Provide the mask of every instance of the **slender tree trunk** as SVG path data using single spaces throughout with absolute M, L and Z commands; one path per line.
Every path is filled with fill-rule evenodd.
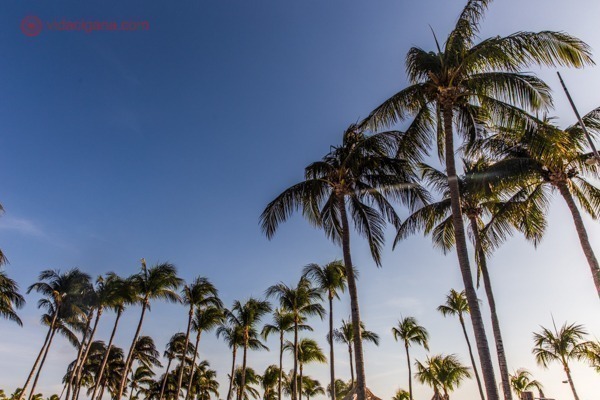
M 142 310 L 136 331 L 127 357 L 123 374 L 118 393 L 115 400 L 119 400 L 122 398 L 125 387 L 127 380 L 127 376 L 129 372 L 131 366 L 133 353 L 137 340 L 139 336 L 148 304 L 148 300 L 145 300 L 142 306 Z
M 100 391 L 99 395 L 98 400 L 101 400 L 104 392 L 105 390 L 106 384 L 103 384 Z
M 499 400 L 493 366 L 482 317 L 473 281 L 470 265 L 460 202 L 460 194 L 455 165 L 453 130 L 453 118 L 452 103 L 442 104 L 445 138 L 445 158 L 448 181 L 457 254 L 466 295 L 471 315 L 471 319 L 485 383 L 488 400 Z
M 330 349 L 330 370 L 331 388 L 330 392 L 331 400 L 336 400 L 335 393 L 335 380 L 334 357 L 333 334 L 333 297 L 332 293 L 329 293 L 329 334 L 328 338 Z
M 342 242 L 344 261 L 346 271 L 348 287 L 351 301 L 351 311 L 355 356 L 354 354 L 356 370 L 357 400 L 366 400 L 366 381 L 364 360 L 360 324 L 360 316 L 358 300 L 358 294 L 350 250 L 350 228 L 343 195 L 337 195 L 338 206 L 340 213 L 342 225 Z
M 184 370 L 186 362 L 186 359 L 189 342 L 189 337 L 190 333 L 194 307 L 191 304 L 190 307 L 186 335 L 183 356 L 181 361 L 181 365 L 178 380 L 176 394 L 176 399 L 178 399 L 180 395 L 181 386 L 182 386 Z
M 487 266 L 487 259 L 481 242 L 480 233 L 477 221 L 474 217 L 470 217 L 470 222 L 475 242 L 475 248 L 478 254 L 479 264 L 484 284 L 486 295 L 490 309 L 493 332 L 496 346 L 496 350 L 498 359 L 504 398 L 506 400 L 512 400 L 512 396 L 508 366 L 504 349 L 499 320 L 497 313 L 496 305 L 491 283 L 491 280 Z
M 201 330 L 198 330 L 195 343 L 195 350 L 191 364 L 190 377 L 187 387 L 186 395 L 186 399 L 188 399 L 191 391 L 192 383 L 194 374 L 195 364 L 199 350 L 198 351 L 199 344 L 201 337 Z
M 237 346 L 233 345 L 232 358 L 232 365 L 230 378 L 228 392 L 227 396 L 227 400 L 231 400 L 233 383 L 235 371 L 235 362 L 236 358 Z
M 32 386 L 30 394 L 28 399 L 31 400 L 33 399 L 35 389 L 45 361 L 53 340 L 54 336 L 56 332 L 56 327 L 52 332 L 50 336 L 48 344 L 46 348 L 35 377 Z
M 407 360 L 408 369 L 409 383 L 409 396 L 410 400 L 413 400 L 412 387 L 412 376 L 410 359 L 408 342 L 405 342 L 405 348 Z
M 103 359 L 100 370 L 97 377 L 96 382 L 93 393 L 91 397 L 92 400 L 94 399 L 97 393 L 98 387 L 98 383 L 102 382 L 102 379 L 112 345 L 119 321 L 123 311 L 121 308 L 117 312 L 116 318 L 112 332 L 108 343 L 106 348 L 106 352 Z
M 354 372 L 354 367 L 352 345 L 350 342 L 348 345 L 349 359 L 350 363 L 351 381 L 351 388 L 355 387 L 354 386 L 355 381 Z
M 475 376 L 479 391 L 481 399 L 485 400 L 485 397 L 483 388 L 479 373 L 477 368 L 477 364 L 475 360 L 470 342 L 462 314 L 459 314 L 459 319 L 462 329 L 467 345 L 471 361 L 473 368 L 473 372 Z
M 571 376 L 570 369 L 566 363 L 564 365 L 564 369 L 566 373 L 568 380 L 570 386 L 573 393 L 574 397 L 575 400 L 579 400 L 579 397 L 575 389 L 574 383 Z
M 93 318 L 93 309 L 87 317 L 87 319 L 81 342 L 78 350 L 77 355 L 74 366 L 70 374 L 69 381 L 65 384 L 66 392 L 65 399 L 67 400 L 69 399 L 74 381 L 76 382 L 75 378 L 80 365 L 81 359 L 86 342 L 87 336 L 91 322 Z
M 29 384 L 43 355 L 47 347 L 55 325 L 58 314 L 58 310 L 56 310 L 44 341 L 44 343 L 37 357 L 31 370 L 20 394 L 20 398 L 24 398 L 27 387 Z
M 299 363 L 299 373 L 298 388 L 298 392 L 299 400 L 302 400 L 302 386 L 303 368 L 303 364 L 301 363 Z
M 164 393 L 168 376 L 169 370 L 172 362 L 172 358 L 170 357 L 169 356 L 167 366 L 163 380 L 161 387 L 160 395 L 159 396 L 159 400 L 162 400 L 163 398 Z
M 294 317 L 294 361 L 293 366 L 292 389 L 292 400 L 297 400 L 297 394 L 298 382 L 297 378 L 298 358 L 298 319 L 296 315 Z
M 588 262 L 595 286 L 599 297 L 600 297 L 600 266 L 592 248 L 580 213 L 565 182 L 559 182 L 557 186 L 568 207 L 571 212 L 578 236 L 585 256 Z
M 82 358 L 76 377 L 73 398 L 75 400 L 79 398 L 80 391 L 81 387 L 81 381 L 83 369 L 89 355 L 89 352 L 98 326 L 99 320 L 103 312 L 102 308 L 98 308 L 97 314 L 87 346 Z
M 280 331 L 280 342 L 279 363 L 279 369 L 278 390 L 278 400 L 282 400 L 282 384 L 283 372 L 282 368 L 283 360 L 283 356 L 284 334 L 284 330 Z
M 246 380 L 246 376 L 247 356 L 248 338 L 248 334 L 247 329 L 245 333 L 245 338 L 243 350 L 242 374 L 241 378 L 240 393 L 240 398 L 237 400 L 242 400 L 245 388 Z

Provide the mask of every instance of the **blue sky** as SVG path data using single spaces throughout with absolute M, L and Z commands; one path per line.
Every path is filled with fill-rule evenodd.
M 465 1 L 341 0 L 200 0 L 196 1 L 60 2 L 7 0 L 1 5 L 0 112 L 0 201 L 7 211 L 0 221 L 0 246 L 10 259 L 7 271 L 25 289 L 42 269 L 80 267 L 94 276 L 112 270 L 126 275 L 137 271 L 139 258 L 176 263 L 184 279 L 207 275 L 219 288 L 225 303 L 260 295 L 271 283 L 296 281 L 303 265 L 313 262 L 324 263 L 340 257 L 342 252 L 300 218 L 291 219 L 270 243 L 260 233 L 257 216 L 277 193 L 301 178 L 304 167 L 340 141 L 342 131 L 406 84 L 403 61 L 410 46 L 433 47 L 430 25 L 441 38 L 450 30 Z M 566 207 L 557 197 L 551 207 L 549 233 L 536 252 L 519 238 L 511 240 L 490 260 L 511 370 L 526 366 L 547 386 L 546 394 L 556 398 L 571 396 L 558 364 L 547 371 L 537 369 L 530 353 L 532 331 L 552 321 L 577 321 L 599 336 L 598 301 Z M 457 353 L 466 364 L 468 357 L 457 321 L 446 320 L 434 310 L 451 287 L 461 287 L 455 255 L 444 256 L 432 249 L 428 238 L 415 237 L 385 252 L 383 268 L 376 269 L 363 242 L 354 237 L 354 256 L 361 271 L 360 290 L 362 311 L 368 328 L 382 335 L 381 347 L 366 346 L 368 383 L 375 393 L 388 400 L 398 387 L 407 387 L 405 358 L 389 332 L 400 316 L 413 315 L 432 332 L 432 352 Z M 523 30 L 565 30 L 600 50 L 597 21 L 600 5 L 596 1 L 509 0 L 491 4 L 481 37 Z M 11 390 L 22 384 L 44 336 L 33 294 L 22 312 L 25 328 L 0 321 L 0 385 Z M 79 20 L 143 20 L 151 23 L 148 32 L 42 32 L 38 37 L 24 37 L 18 26 L 25 15 L 37 15 L 42 21 Z M 156 304 L 143 329 L 154 337 L 160 349 L 174 332 L 185 329 L 184 307 Z M 598 68 L 563 73 L 581 112 L 597 106 Z M 51 351 L 39 388 L 44 394 L 61 390 L 57 383 L 75 352 L 61 339 Z M 217 370 L 224 390 L 230 355 L 225 345 L 207 336 L 200 351 Z M 573 375 L 582 399 L 591 399 L 599 377 L 585 366 L 575 366 Z M 573 121 L 553 70 L 540 73 L 555 90 L 556 115 L 567 124 Z M 117 338 L 117 345 L 128 346 L 139 310 L 131 308 Z M 276 360 L 276 352 L 250 354 L 250 365 L 261 371 Z M 338 376 L 349 378 L 345 348 L 338 347 Z M 327 366 L 309 366 L 306 372 L 327 383 Z M 596 222 L 585 219 L 593 245 L 599 241 L 600 231 Z M 476 384 L 467 381 L 456 396 L 475 396 Z M 324 345 L 325 323 L 315 322 L 315 336 Z M 346 300 L 336 304 L 338 320 L 350 312 Z M 100 339 L 106 339 L 113 315 L 101 322 Z M 417 385 L 416 394 L 421 399 L 431 395 L 430 389 Z M 415 356 L 422 360 L 426 353 L 415 348 Z

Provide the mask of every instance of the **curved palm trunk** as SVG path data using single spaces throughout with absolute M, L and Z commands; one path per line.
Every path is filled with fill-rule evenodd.
M 476 293 L 471 272 L 460 202 L 460 194 L 455 164 L 453 137 L 453 120 L 452 101 L 442 105 L 444 124 L 445 148 L 445 158 L 448 181 L 457 254 L 462 278 L 471 315 L 471 319 L 484 379 L 488 400 L 499 400 L 498 392 L 488 343 Z
M 135 348 L 135 345 L 140 334 L 146 310 L 149 302 L 145 300 L 142 307 L 142 310 L 136 331 L 125 363 L 125 366 L 118 393 L 115 400 L 121 399 L 124 391 L 125 385 L 127 381 L 127 376 L 131 367 L 132 359 L 133 352 Z
M 30 400 L 32 400 L 37 383 L 40 375 L 47 356 L 53 340 L 54 336 L 56 332 L 56 328 L 54 329 L 53 329 L 51 334 L 49 340 L 48 344 L 45 350 L 38 369 L 33 382 L 30 394 L 28 398 Z
M 568 380 L 570 386 L 573 393 L 574 397 L 575 400 L 579 400 L 578 394 L 577 393 L 575 389 L 574 383 L 571 376 L 570 369 L 566 363 L 564 363 L 564 369 L 566 373 Z
M 487 260 L 481 243 L 479 227 L 475 218 L 470 217 L 470 222 L 475 242 L 475 248 L 478 254 L 479 264 L 484 284 L 486 295 L 490 309 L 492 323 L 492 327 L 495 341 L 504 398 L 506 400 L 512 400 L 512 395 L 507 363 L 500 326 L 499 319 L 497 313 L 495 300 L 491 284 L 491 280 L 487 266 Z
M 600 266 L 592 248 L 580 213 L 565 182 L 559 182 L 557 186 L 568 207 L 571 212 L 578 236 L 585 256 L 588 262 L 595 286 L 599 297 L 600 297 Z
M 235 370 L 235 363 L 237 350 L 237 346 L 233 345 L 232 356 L 232 365 L 229 383 L 228 393 L 227 396 L 227 400 L 231 400 L 233 383 Z
M 472 349 L 462 314 L 459 314 L 459 319 L 462 329 L 467 345 L 471 361 L 473 368 L 473 372 L 475 376 L 477 382 L 480 395 L 481 399 L 485 400 L 485 396 L 477 366 L 472 350 Z
M 357 396 L 357 400 L 366 400 L 366 382 L 364 361 L 361 332 L 360 327 L 360 317 L 357 288 L 356 284 L 350 250 L 350 232 L 349 223 L 343 195 L 338 195 L 338 208 L 340 212 L 342 227 L 342 242 L 344 261 L 347 276 L 347 280 L 351 303 L 351 313 L 353 329 L 353 337 L 355 356 Z
M 71 372 L 69 380 L 65 385 L 66 391 L 65 399 L 69 399 L 73 385 L 77 380 L 75 379 L 80 365 L 83 352 L 86 344 L 88 331 L 93 317 L 93 310 L 88 314 L 85 327 L 80 345 L 78 350 L 77 355 L 74 366 Z
M 197 333 L 195 344 L 195 351 L 192 360 L 190 374 L 190 378 L 187 387 L 186 396 L 187 400 L 190 396 L 192 385 L 194 375 L 195 363 L 197 358 L 198 352 L 198 348 L 201 337 L 201 333 L 200 329 Z
M 303 369 L 303 365 L 301 362 L 299 365 L 299 375 L 298 386 L 298 390 L 299 400 L 302 400 L 302 385 Z
M 350 343 L 348 343 L 348 348 L 350 365 L 351 379 L 351 388 L 355 387 L 354 386 L 355 381 L 354 372 L 354 366 L 353 357 L 352 344 Z
M 102 364 L 97 376 L 96 382 L 102 382 L 102 379 L 112 345 L 119 321 L 123 311 L 122 309 L 118 309 L 116 318 L 110 338 L 106 348 L 106 352 L 103 358 Z M 93 393 L 91 397 L 92 400 L 94 399 L 97 393 L 99 385 L 96 383 Z
M 172 358 L 169 357 L 167 366 L 163 380 L 161 387 L 160 395 L 159 396 L 159 400 L 162 400 L 163 398 L 164 393 L 168 376 L 168 375 L 172 361 Z
M 330 395 L 332 400 L 336 400 L 335 393 L 335 381 L 334 358 L 333 333 L 333 297 L 331 293 L 329 293 L 329 334 L 328 339 L 329 337 L 330 353 L 330 372 L 331 386 Z M 281 400 L 281 396 L 278 398 Z
M 296 400 L 297 398 L 298 381 L 297 377 L 298 359 L 298 325 L 297 316 L 294 319 L 294 362 L 293 366 L 292 389 L 292 400 Z
M 242 400 L 245 391 L 246 377 L 247 358 L 248 338 L 248 333 L 246 329 L 245 336 L 245 340 L 243 350 L 242 372 L 239 399 L 237 400 Z
M 278 389 L 278 400 L 282 400 L 282 384 L 283 372 L 282 368 L 283 360 L 283 356 L 284 334 L 284 330 L 280 331 L 280 343 L 279 364 L 279 368 Z
M 407 360 L 408 369 L 409 381 L 409 400 L 413 400 L 412 383 L 412 376 L 410 359 L 408 342 L 405 342 L 405 348 Z
M 180 366 L 180 370 L 178 380 L 176 392 L 176 399 L 178 399 L 180 395 L 181 388 L 183 379 L 183 375 L 186 362 L 186 359 L 189 342 L 189 337 L 191 328 L 191 324 L 193 315 L 193 306 L 190 306 L 188 321 L 186 335 L 183 355 Z
M 75 400 L 79 398 L 81 387 L 81 380 L 82 376 L 83 368 L 87 360 L 92 343 L 98 326 L 99 320 L 103 311 L 100 307 L 97 312 L 96 318 L 94 324 L 94 326 L 90 335 L 87 346 L 82 358 L 76 377 L 73 398 Z

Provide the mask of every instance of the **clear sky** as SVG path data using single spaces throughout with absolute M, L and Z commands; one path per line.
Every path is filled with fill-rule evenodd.
M 167 260 L 176 264 L 183 279 L 206 275 L 217 285 L 225 303 L 263 294 L 266 287 L 279 281 L 294 283 L 306 263 L 324 263 L 341 257 L 341 251 L 300 218 L 291 219 L 269 243 L 259 231 L 258 216 L 269 200 L 302 177 L 303 168 L 339 142 L 344 129 L 405 85 L 404 56 L 411 46 L 434 48 L 430 25 L 442 39 L 454 24 L 465 0 L 280 0 L 80 1 L 4 0 L 0 10 L 0 183 L 0 201 L 7 211 L 0 221 L 0 246 L 10 260 L 7 272 L 25 289 L 42 269 L 80 267 L 94 276 L 111 270 L 126 275 L 137 272 L 141 256 L 151 263 Z M 510 370 L 526 367 L 545 385 L 547 396 L 567 400 L 571 395 L 558 364 L 545 371 L 537 367 L 531 354 L 532 332 L 555 321 L 584 323 L 590 332 L 600 336 L 598 300 L 566 206 L 556 197 L 550 210 L 548 234 L 536 252 L 519 237 L 507 242 L 490 262 Z M 383 268 L 377 270 L 363 241 L 353 238 L 354 257 L 361 272 L 359 292 L 365 326 L 381 335 L 381 347 L 366 345 L 367 381 L 374 393 L 388 400 L 399 387 L 407 388 L 407 369 L 402 347 L 393 340 L 390 330 L 401 316 L 414 315 L 431 333 L 431 353 L 457 353 L 468 365 L 468 355 L 457 320 L 445 319 L 435 311 L 449 289 L 462 287 L 455 255 L 444 256 L 431 247 L 429 238 L 415 237 L 385 251 Z M 492 3 L 483 26 L 482 37 L 524 30 L 563 30 L 580 37 L 600 52 L 600 34 L 597 27 L 600 4 L 595 0 L 505 0 Z M 0 386 L 10 392 L 23 383 L 44 338 L 34 294 L 21 314 L 25 328 L 0 320 Z M 133 32 L 42 31 L 38 37 L 26 37 L 18 27 L 26 15 L 36 15 L 43 21 L 149 21 L 150 30 Z M 182 306 L 155 304 L 142 331 L 154 337 L 161 352 L 170 335 L 185 328 L 186 312 Z M 564 76 L 582 113 L 599 105 L 599 68 L 565 71 Z M 45 393 L 60 392 L 60 380 L 75 351 L 61 338 L 51 350 L 38 390 Z M 199 351 L 218 372 L 223 395 L 231 356 L 225 345 L 206 334 Z M 589 367 L 575 363 L 572 372 L 582 400 L 597 399 L 598 377 Z M 552 70 L 540 73 L 556 91 L 556 114 L 564 124 L 574 121 Z M 116 338 L 116 345 L 129 346 L 140 309 L 130 308 Z M 249 365 L 260 371 L 277 360 L 277 352 L 250 353 Z M 349 379 L 347 355 L 343 346 L 336 347 L 338 377 Z M 476 384 L 470 380 L 459 389 L 456 398 L 476 398 Z M 328 368 L 308 365 L 305 372 L 327 384 Z M 114 317 L 109 312 L 100 324 L 98 339 L 106 340 Z M 598 223 L 585 218 L 593 246 L 600 240 Z M 326 322 L 316 321 L 314 337 L 325 347 Z M 335 304 L 337 321 L 350 313 L 347 299 Z M 416 384 L 416 398 L 431 398 L 431 389 Z M 422 360 L 427 353 L 415 347 L 413 356 Z

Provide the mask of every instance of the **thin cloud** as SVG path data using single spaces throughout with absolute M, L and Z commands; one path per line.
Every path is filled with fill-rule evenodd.
M 22 218 L 18 218 L 10 216 L 0 218 L 0 231 L 7 231 L 16 232 L 23 235 L 40 237 L 44 237 L 46 236 L 42 229 L 34 222 L 30 220 Z

